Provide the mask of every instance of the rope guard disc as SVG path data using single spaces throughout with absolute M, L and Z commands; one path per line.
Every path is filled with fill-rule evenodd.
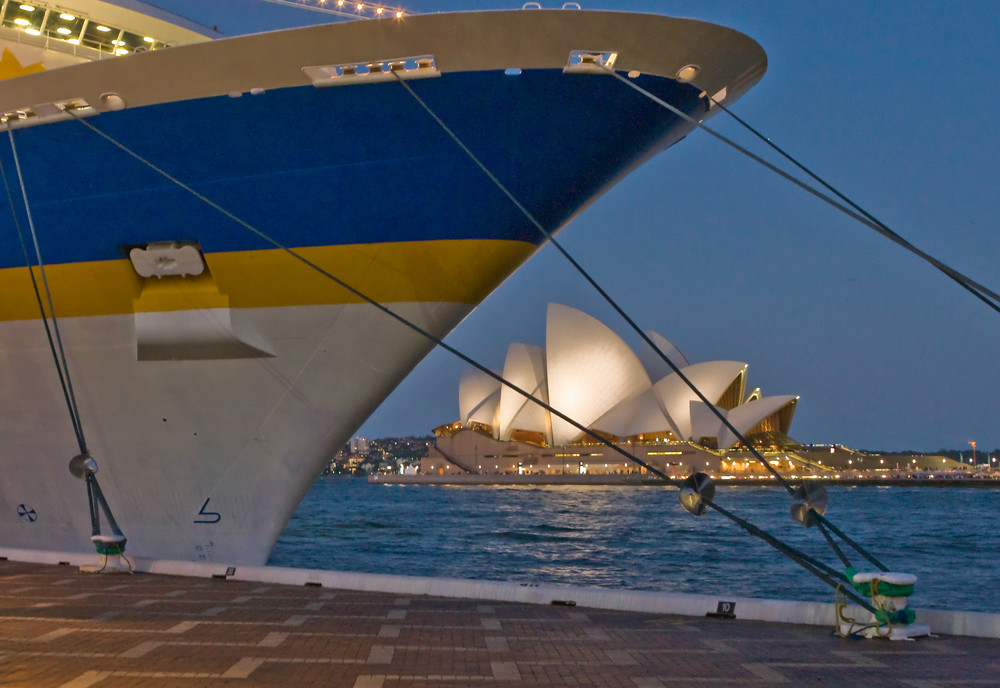
M 69 463 L 69 471 L 75 478 L 85 479 L 87 475 L 96 474 L 98 466 L 95 460 L 88 454 L 81 454 L 72 458 Z
M 828 496 L 824 487 L 817 484 L 803 483 L 796 488 L 792 496 L 791 514 L 793 519 L 808 528 L 815 525 L 818 521 L 817 516 L 821 516 L 825 513 L 828 502 Z
M 680 489 L 679 499 L 683 509 L 696 516 L 703 515 L 707 509 L 704 500 L 713 501 L 715 494 L 715 485 L 707 474 L 698 472 L 691 475 L 684 480 Z

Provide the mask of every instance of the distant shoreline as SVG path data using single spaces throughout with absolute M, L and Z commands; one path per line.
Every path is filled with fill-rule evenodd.
M 622 474 L 597 474 L 593 475 L 563 474 L 535 475 L 493 474 L 418 475 L 378 474 L 369 476 L 368 482 L 372 484 L 417 485 L 542 485 L 649 486 L 680 485 L 682 480 L 668 481 L 635 473 Z M 807 478 L 808 482 L 826 485 L 853 486 L 959 487 L 978 488 L 1000 488 L 1000 479 L 967 478 L 865 477 L 841 478 Z M 716 486 L 779 486 L 776 479 L 735 478 L 715 480 Z M 804 479 L 785 477 L 791 482 L 799 482 Z

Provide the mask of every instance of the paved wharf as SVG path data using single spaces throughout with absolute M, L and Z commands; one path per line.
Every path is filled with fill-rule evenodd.
M 909 642 L 844 639 L 831 635 L 831 628 L 764 621 L 629 612 L 554 604 L 540 605 L 334 589 L 315 585 L 290 586 L 221 578 L 195 578 L 154 574 L 84 575 L 76 567 L 0 561 L 0 686 L 40 688 L 293 687 L 367 688 L 560 687 L 640 688 L 797 685 L 932 688 L 1000 686 L 1000 639 L 943 635 Z

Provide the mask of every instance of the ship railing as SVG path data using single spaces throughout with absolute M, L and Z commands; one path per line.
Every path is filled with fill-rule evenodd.
M 28 34 L 21 30 L 0 25 L 0 39 L 41 48 L 52 51 L 73 55 L 89 61 L 111 58 L 117 56 L 112 52 L 106 52 L 99 49 L 89 47 L 84 45 L 71 43 L 65 40 L 43 34 L 36 36 Z

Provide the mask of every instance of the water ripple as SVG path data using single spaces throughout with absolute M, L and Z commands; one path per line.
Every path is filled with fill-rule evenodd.
M 275 565 L 384 573 L 745 596 L 831 601 L 832 590 L 763 542 L 716 514 L 694 519 L 679 507 L 675 489 L 633 486 L 472 486 L 464 487 L 371 485 L 359 479 L 321 478 L 311 490 L 277 542 L 269 563 Z M 1000 612 L 1000 596 L 967 594 L 970 590 L 1000 591 L 1000 489 L 894 487 L 890 488 L 830 487 L 829 519 L 892 569 L 914 573 L 920 578 L 910 604 L 919 607 Z M 839 563 L 817 530 L 801 528 L 790 519 L 788 495 L 779 487 L 718 487 L 716 502 L 802 551 L 839 568 Z

